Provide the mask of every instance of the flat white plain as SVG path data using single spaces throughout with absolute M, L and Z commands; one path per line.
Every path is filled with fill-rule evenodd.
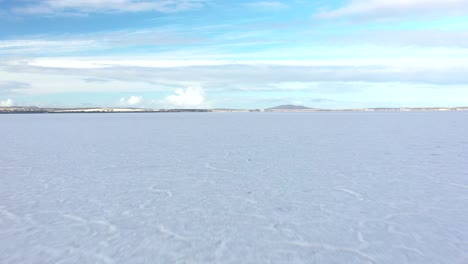
M 453 263 L 468 263 L 468 112 L 420 112 L 392 113 L 217 113 L 0 115 L 0 263 L 389 263 Z

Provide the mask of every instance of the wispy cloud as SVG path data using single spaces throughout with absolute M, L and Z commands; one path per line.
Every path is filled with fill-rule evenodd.
M 32 36 L 24 36 L 20 38 L 12 39 L 0 40 L 0 55 L 26 55 L 49 54 L 59 54 L 76 53 L 82 51 L 98 51 L 102 52 L 124 47 L 134 47 L 151 45 L 153 47 L 169 47 L 183 44 L 185 45 L 206 42 L 206 40 L 184 32 L 179 32 L 177 28 L 162 28 L 157 28 L 134 31 L 122 30 L 118 31 L 70 35 Z
M 29 54 L 46 53 L 50 54 L 63 53 L 76 52 L 84 50 L 91 50 L 99 48 L 100 44 L 95 41 L 90 39 L 86 39 L 54 40 L 46 40 L 38 38 L 34 39 L 29 39 L 3 40 L 0 40 L 0 55 L 22 55 Z
M 206 3 L 206 0 L 93 0 L 89 1 L 77 0 L 64 0 L 60 1 L 54 0 L 42 0 L 14 8 L 13 12 L 31 14 L 47 14 L 60 13 L 65 14 L 113 12 L 142 12 L 146 11 L 169 12 L 176 12 L 188 10 L 201 7 Z
M 342 45 L 358 45 L 362 44 L 373 45 L 383 47 L 418 47 L 422 48 L 427 47 L 442 47 L 454 49 L 468 49 L 468 30 L 364 30 L 350 34 L 342 34 L 330 37 L 329 39 L 323 40 L 332 43 L 339 43 Z
M 250 7 L 258 9 L 269 10 L 274 10 L 283 9 L 288 7 L 288 5 L 282 2 L 276 1 L 257 1 L 259 2 L 254 2 L 247 4 Z
M 109 80 L 97 78 L 85 78 L 82 80 L 88 83 L 105 83 L 111 81 Z
M 437 0 L 351 0 L 348 4 L 336 9 L 322 12 L 317 15 L 320 18 L 332 19 L 337 18 L 368 19 L 383 19 L 396 18 L 408 16 L 423 17 L 441 16 L 460 15 L 468 15 L 468 0 L 449 0 L 445 1 Z
M 431 29 L 419 30 L 414 29 L 410 30 L 397 29 L 389 30 L 366 30 L 320 34 L 306 30 L 278 35 L 272 35 L 267 31 L 253 29 L 242 31 L 222 31 L 209 35 L 200 34 L 196 35 L 197 29 L 186 33 L 181 27 L 173 27 L 148 28 L 136 31 L 126 30 L 70 35 L 39 35 L 23 36 L 19 38 L 0 40 L 0 56 L 9 57 L 42 57 L 46 53 L 48 57 L 55 56 L 77 56 L 90 53 L 104 55 L 109 54 L 124 53 L 130 50 L 135 54 L 145 53 L 149 56 L 154 56 L 161 60 L 188 59 L 207 60 L 212 59 L 239 60 L 247 58 L 272 59 L 292 59 L 324 56 L 321 50 L 325 46 L 339 46 L 338 52 L 345 53 L 352 50 L 358 45 L 376 45 L 380 47 L 392 46 L 409 47 L 434 47 L 468 48 L 468 30 L 452 30 L 448 29 L 440 30 Z M 329 53 L 328 56 L 333 57 L 334 53 Z M 354 54 L 349 52 L 346 56 Z M 347 45 L 343 50 L 342 45 Z

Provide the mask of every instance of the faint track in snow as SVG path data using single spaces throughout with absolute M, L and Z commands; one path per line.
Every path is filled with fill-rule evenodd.
M 152 192 L 157 194 L 161 196 L 162 198 L 159 199 L 164 200 L 171 198 L 173 195 L 172 191 L 161 189 L 156 188 L 156 185 L 154 185 L 148 188 Z
M 84 225 L 88 223 L 88 221 L 78 216 L 69 214 L 63 214 L 62 217 L 79 223 Z
M 216 262 L 222 262 L 223 257 L 228 249 L 227 245 L 227 241 L 223 239 L 223 240 L 218 241 L 216 244 L 216 248 L 214 254 L 214 256 L 216 260 Z
M 391 234 L 393 234 L 404 237 L 409 237 L 412 235 L 409 233 L 405 233 L 397 230 L 397 228 L 398 224 L 390 220 L 392 219 L 401 216 L 407 216 L 418 215 L 420 214 L 412 213 L 401 213 L 399 214 L 393 214 L 387 215 L 381 218 L 371 219 L 366 219 L 362 221 L 359 222 L 359 226 L 363 227 L 367 225 L 367 223 L 374 222 L 379 222 L 385 224 L 386 228 L 386 231 Z
M 233 199 L 237 199 L 245 201 L 251 204 L 257 204 L 257 201 L 247 198 L 240 196 L 229 196 Z
M 79 216 L 68 214 L 63 214 L 62 217 L 79 223 L 84 226 L 88 229 L 92 230 L 92 228 L 90 228 L 90 224 L 100 225 L 106 227 L 109 233 L 113 234 L 117 232 L 117 227 L 106 220 L 88 220 L 83 218 Z
M 99 263 L 106 264 L 114 264 L 115 262 L 112 258 L 104 254 L 100 253 L 93 252 L 90 250 L 77 250 L 74 248 L 68 248 L 69 251 L 67 256 L 53 263 L 59 264 L 64 263 L 81 263 L 74 259 L 74 258 L 78 256 L 84 256 L 89 257 L 93 259 L 92 263 L 99 264 Z
M 364 236 L 361 231 L 358 230 L 357 233 L 357 238 L 359 242 L 363 245 L 363 248 L 367 248 L 369 245 L 368 241 L 365 238 L 364 240 Z
M 0 222 L 3 214 L 4 218 L 6 218 L 15 221 L 19 221 L 17 220 L 21 218 L 19 216 L 13 213 L 7 209 L 3 206 L 0 206 Z
M 280 234 L 288 239 L 294 239 L 300 241 L 304 240 L 304 239 L 301 235 L 301 234 L 296 231 L 292 229 L 287 227 L 283 227 L 283 224 L 277 223 L 264 227 L 264 229 L 271 230 Z
M 146 200 L 142 203 L 138 205 L 139 209 L 147 209 L 149 204 L 151 203 L 151 200 Z
M 22 217 L 10 211 L 3 206 L 0 206 L 0 234 L 2 233 L 13 232 L 26 232 L 29 228 L 26 224 L 30 224 L 33 226 L 35 225 L 29 221 L 28 220 L 28 219 Z
M 159 232 L 166 236 L 170 238 L 172 238 L 176 240 L 185 241 L 185 242 L 189 241 L 189 239 L 174 232 L 166 228 L 164 225 L 160 224 L 157 228 Z
M 345 252 L 353 254 L 359 257 L 364 260 L 366 260 L 371 263 L 377 263 L 375 259 L 372 257 L 364 253 L 357 249 L 345 247 L 339 247 L 331 245 L 319 243 L 313 243 L 301 241 L 288 241 L 287 244 L 293 245 L 306 248 L 322 249 L 325 250 L 339 252 Z
M 386 232 L 390 234 L 396 235 L 402 237 L 409 237 L 413 236 L 409 233 L 405 233 L 397 230 L 397 224 L 389 220 L 384 217 L 385 218 L 367 219 L 358 222 L 359 227 L 362 228 L 368 228 L 368 223 L 375 222 L 379 222 L 383 224 L 384 224 Z M 357 231 L 357 235 L 358 241 L 364 246 L 361 248 L 366 248 L 369 246 L 369 242 L 365 239 L 361 231 L 359 230 Z
M 92 256 L 97 259 L 103 262 L 104 263 L 108 264 L 112 264 L 116 262 L 113 259 L 106 255 L 99 253 L 93 253 Z
M 450 185 L 459 187 L 464 188 L 468 188 L 468 185 L 461 184 L 455 183 L 450 183 Z
M 406 212 L 404 213 L 399 213 L 389 214 L 383 217 L 382 219 L 387 220 L 387 221 L 391 219 L 403 216 L 421 216 L 421 214 L 420 213 Z
M 315 205 L 318 209 L 321 212 L 329 216 L 338 216 L 344 219 L 347 219 L 351 221 L 355 221 L 356 219 L 353 217 L 349 217 L 348 215 L 331 210 L 327 209 L 324 205 L 320 204 L 319 205 Z
M 205 163 L 205 166 L 204 167 L 211 170 L 216 171 L 224 172 L 233 174 L 244 175 L 244 173 L 239 172 L 231 170 L 219 168 L 213 166 L 209 163 Z
M 257 201 L 247 198 L 243 196 L 229 195 L 220 195 L 218 194 L 213 196 L 219 197 L 232 199 L 244 201 L 250 204 L 255 205 L 258 203 Z
M 425 256 L 421 251 L 415 248 L 408 247 L 403 245 L 395 247 L 401 249 L 408 251 L 413 252 L 421 256 Z
M 117 227 L 109 222 L 104 220 L 91 220 L 93 221 L 89 221 L 89 223 L 94 224 L 96 224 L 104 226 L 108 229 L 109 233 L 113 234 L 114 233 L 117 231 Z
M 340 188 L 334 188 L 334 190 L 346 193 L 353 196 L 358 199 L 362 201 L 365 200 L 363 195 L 356 192 L 352 191 L 348 189 Z
M 94 231 L 91 224 L 103 226 L 107 228 L 109 234 L 113 234 L 117 232 L 117 227 L 106 220 L 90 220 L 76 215 L 70 214 L 61 214 L 60 216 L 65 219 L 71 220 L 79 225 L 83 226 L 89 231 Z

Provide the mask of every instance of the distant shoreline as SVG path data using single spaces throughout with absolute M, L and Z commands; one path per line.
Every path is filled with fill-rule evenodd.
M 366 108 L 344 109 L 319 109 L 315 108 L 293 109 L 281 109 L 277 108 L 261 109 L 156 109 L 134 108 L 49 108 L 27 107 L 0 107 L 0 114 L 76 114 L 80 113 L 99 114 L 126 113 L 169 113 L 192 112 L 209 112 L 213 113 L 232 112 L 259 112 L 282 113 L 307 113 L 330 112 L 410 112 L 433 111 L 443 112 L 450 111 L 468 111 L 468 107 L 418 107 L 412 108 L 408 107 L 398 108 Z

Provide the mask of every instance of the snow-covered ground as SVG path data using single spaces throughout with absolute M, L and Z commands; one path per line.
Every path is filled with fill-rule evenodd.
M 393 112 L 387 113 L 227 113 L 0 115 L 0 263 L 292 263 L 407 263 L 418 264 L 440 263 L 461 264 L 468 263 L 468 112 Z

